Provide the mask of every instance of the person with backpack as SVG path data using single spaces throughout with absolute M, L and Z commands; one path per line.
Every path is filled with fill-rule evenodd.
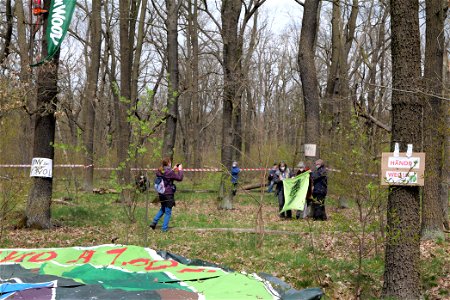
M 163 215 L 164 215 L 162 230 L 164 232 L 168 231 L 170 219 L 172 214 L 172 209 L 175 205 L 174 195 L 176 188 L 173 182 L 176 181 L 183 181 L 183 169 L 181 164 L 177 164 L 175 169 L 172 169 L 171 162 L 170 158 L 163 158 L 161 166 L 156 172 L 155 189 L 158 193 L 161 206 L 160 210 L 156 214 L 150 226 L 154 230 L 158 222 Z

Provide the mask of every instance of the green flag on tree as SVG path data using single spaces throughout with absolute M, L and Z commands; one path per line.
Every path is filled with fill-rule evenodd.
M 46 32 L 47 48 L 47 55 L 44 59 L 37 63 L 31 66 L 36 66 L 40 65 L 45 62 L 50 60 L 56 53 L 61 45 L 65 37 L 69 27 L 71 21 L 75 6 L 77 0 L 52 0 L 48 17 Z
M 285 203 L 280 213 L 293 209 L 298 210 L 303 210 L 305 205 L 308 188 L 309 183 L 310 171 L 307 171 L 293 178 L 283 180 L 283 187 L 285 199 Z

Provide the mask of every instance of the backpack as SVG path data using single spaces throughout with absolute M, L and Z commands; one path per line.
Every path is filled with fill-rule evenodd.
M 157 176 L 154 181 L 154 187 L 155 191 L 159 194 L 164 194 L 165 190 L 165 186 L 163 177 Z

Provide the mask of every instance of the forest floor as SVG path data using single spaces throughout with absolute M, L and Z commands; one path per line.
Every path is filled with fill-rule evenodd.
M 65 198 L 70 201 L 55 201 L 52 210 L 53 229 L 44 231 L 14 228 L 24 209 L 20 203 L 2 224 L 0 247 L 5 248 L 21 248 L 87 246 L 116 243 L 144 246 L 159 250 L 164 250 L 193 259 L 197 258 L 248 273 L 265 272 L 278 277 L 296 288 L 321 287 L 326 295 L 325 299 L 375 299 L 379 297 L 382 286 L 384 262 L 383 243 L 383 225 L 379 223 L 383 212 L 378 215 L 373 212 L 367 216 L 367 210 L 363 208 L 360 213 L 356 206 L 351 204 L 349 209 L 339 209 L 332 197 L 327 200 L 328 221 L 296 220 L 280 220 L 277 213 L 278 206 L 274 195 L 251 192 L 241 192 L 234 198 L 234 210 L 218 210 L 216 194 L 187 192 L 177 193 L 177 202 L 170 225 L 172 229 L 166 233 L 148 228 L 151 219 L 159 208 L 152 193 L 138 195 L 135 211 L 127 214 L 124 206 L 117 201 L 118 194 L 55 193 L 55 199 Z M 434 241 L 421 242 L 421 262 L 422 291 L 425 299 L 450 299 L 450 236 Z M 130 222 L 130 215 L 135 219 Z

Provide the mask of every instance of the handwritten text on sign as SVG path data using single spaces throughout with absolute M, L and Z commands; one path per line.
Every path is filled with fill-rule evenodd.
M 47 158 L 33 158 L 32 161 L 31 168 L 30 177 L 39 177 L 52 178 L 52 160 Z
M 420 158 L 418 157 L 389 157 L 388 162 L 388 168 L 395 168 L 414 169 L 420 169 Z
M 415 186 L 424 186 L 425 153 L 415 152 L 417 153 L 412 153 L 409 158 L 405 153 L 399 153 L 395 156 L 394 153 L 382 153 L 381 172 L 381 185 L 401 185 L 406 186 L 410 185 Z

